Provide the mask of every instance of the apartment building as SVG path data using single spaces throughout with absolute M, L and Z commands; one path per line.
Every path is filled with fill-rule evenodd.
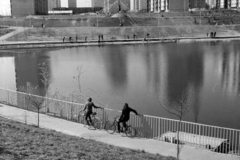
M 223 9 L 238 8 L 240 7 L 240 0 L 216 0 L 216 8 Z
M 68 0 L 68 7 L 71 8 L 76 8 L 77 6 L 77 0 Z
M 34 15 L 35 13 L 35 5 L 34 0 L 11 0 L 12 16 L 21 16 Z
M 61 6 L 61 0 L 48 0 L 48 11 L 51 11 L 55 8 L 60 8 Z
M 189 3 L 189 8 L 191 9 L 196 8 L 200 8 L 198 9 L 202 8 L 206 8 L 206 0 L 190 0 Z
M 134 11 L 147 10 L 147 0 L 130 0 L 130 9 L 129 7 L 130 11 Z

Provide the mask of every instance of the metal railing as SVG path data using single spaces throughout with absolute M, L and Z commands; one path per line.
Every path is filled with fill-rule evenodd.
M 137 138 L 147 138 L 159 140 L 167 142 L 172 143 L 190 146 L 215 152 L 237 156 L 240 156 L 240 130 L 220 127 L 208 125 L 189 122 L 170 119 L 146 115 L 142 116 L 137 116 L 134 114 L 132 114 L 129 122 L 137 131 Z M 33 97 L 37 101 L 43 101 L 40 111 L 41 113 L 51 115 L 59 118 L 63 118 L 72 121 L 79 122 L 78 115 L 80 110 L 82 110 L 85 104 L 82 104 L 56 99 L 27 94 L 22 92 L 20 92 L 4 89 L 0 89 L 0 103 L 3 103 L 20 108 L 33 111 L 37 111 L 37 109 L 31 105 L 28 101 L 29 96 Z M 103 124 L 108 120 L 113 120 L 113 118 L 120 115 L 122 113 L 119 111 L 110 109 L 106 109 L 102 110 L 96 110 L 98 117 L 102 119 Z

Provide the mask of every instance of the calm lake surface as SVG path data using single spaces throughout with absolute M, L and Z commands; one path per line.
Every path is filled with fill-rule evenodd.
M 121 45 L 81 47 L 49 49 L 14 50 L 0 51 L 0 87 L 18 90 L 28 82 L 42 87 L 40 71 L 38 68 L 39 63 L 45 62 L 49 68 L 52 90 L 58 90 L 65 95 L 78 91 L 78 85 L 76 79 L 78 74 L 77 67 L 81 66 L 83 71 L 81 75 L 81 90 L 86 97 L 91 96 L 96 104 L 113 109 L 121 110 L 125 102 L 142 114 L 178 119 L 177 117 L 170 114 L 162 108 L 159 102 L 170 102 L 181 99 L 182 95 L 186 92 L 192 103 L 192 108 L 182 120 L 226 127 L 240 129 L 240 99 L 239 95 L 240 87 L 240 41 L 233 41 L 229 42 L 214 42 L 153 44 L 143 45 Z

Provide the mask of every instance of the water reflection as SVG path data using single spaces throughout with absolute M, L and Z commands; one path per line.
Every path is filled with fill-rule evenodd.
M 23 87 L 26 87 L 26 83 L 28 82 L 32 84 L 34 86 L 38 86 L 39 90 L 43 91 L 44 86 L 42 82 L 43 78 L 41 72 L 39 68 L 39 64 L 44 63 L 45 63 L 46 67 L 49 69 L 49 64 L 48 59 L 49 58 L 46 54 L 46 50 L 18 50 L 20 51 L 16 51 L 13 55 L 11 52 L 7 51 L 3 54 L 1 56 L 1 61 L 6 62 L 7 62 L 7 63 L 4 68 L 5 72 L 6 70 L 8 74 L 14 74 L 14 77 L 12 77 L 16 82 L 15 84 L 11 84 L 12 86 L 8 88 L 16 88 L 17 91 L 21 91 Z M 13 63 L 10 63 L 6 61 L 3 57 L 7 57 L 10 56 L 12 60 L 13 58 Z M 41 92 L 40 92 L 42 96 L 45 96 L 45 93 Z M 14 71 L 8 69 L 11 68 L 15 68 Z M 48 71 L 51 76 L 50 69 L 49 71 L 48 69 Z M 3 68 L 4 64 L 3 66 L 0 68 Z M 3 74 L 5 73 L 0 73 Z
M 128 59 L 127 54 L 122 47 L 118 46 L 112 46 L 114 47 L 110 47 L 106 48 L 105 52 L 103 55 L 103 59 L 106 73 L 110 83 L 112 90 L 117 91 L 118 94 L 123 94 L 128 84 L 128 75 L 127 71 L 128 67 Z
M 222 76 L 221 80 L 221 84 L 227 95 L 232 96 L 237 96 L 239 93 L 239 77 L 240 73 L 239 64 L 240 61 L 239 56 L 239 52 L 238 54 L 239 49 L 238 45 L 229 45 L 227 49 L 223 48 L 224 51 L 222 53 L 222 61 L 221 72 Z M 226 45 L 225 47 L 227 47 Z
M 8 74 L 0 68 L 1 77 L 8 77 L 0 82 L 0 86 L 5 85 L 7 80 L 12 79 L 11 83 L 15 85 L 17 89 L 29 82 L 42 88 L 41 77 L 38 64 L 44 62 L 49 68 L 51 82 L 54 89 L 59 89 L 63 94 L 75 92 L 77 86 L 73 84 L 73 77 L 76 76 L 76 67 L 82 64 L 84 72 L 81 83 L 83 89 L 90 88 L 97 94 L 89 93 L 88 95 L 93 97 L 95 102 L 101 102 L 101 104 L 110 104 L 109 107 L 113 109 L 121 109 L 123 104 L 127 102 L 140 113 L 156 116 L 160 116 L 172 118 L 178 118 L 167 113 L 159 104 L 153 94 L 158 94 L 161 99 L 171 103 L 176 99 L 180 99 L 185 91 L 187 91 L 187 98 L 192 100 L 192 108 L 184 119 L 190 121 L 235 128 L 240 128 L 238 122 L 240 118 L 239 114 L 240 110 L 239 105 L 240 100 L 239 95 L 239 62 L 240 64 L 239 52 L 240 48 L 236 42 L 231 43 L 227 42 L 208 43 L 166 44 L 128 45 L 105 46 L 103 47 L 86 47 L 59 49 L 53 51 L 48 49 L 26 50 L 21 50 L 22 54 L 1 54 L 0 59 L 0 63 L 1 67 L 7 64 L 12 68 Z
M 169 104 L 176 105 L 177 101 L 183 100 L 184 95 L 189 97 L 184 97 L 190 101 L 191 99 L 191 104 L 194 117 L 194 122 L 197 122 L 200 109 L 199 101 L 200 97 L 200 93 L 203 83 L 203 57 L 201 48 L 196 45 L 195 47 L 188 45 L 184 44 L 184 45 L 180 44 L 176 46 L 171 44 L 164 46 L 163 50 L 168 54 L 164 54 L 161 58 L 165 58 L 162 60 L 164 70 L 162 72 L 158 71 L 161 75 L 165 73 L 166 79 L 162 82 L 158 82 L 161 84 L 160 87 L 163 93 L 161 93 L 161 101 L 165 101 L 166 98 L 168 102 L 167 105 L 172 106 Z M 189 93 L 185 95 L 185 92 L 189 92 Z

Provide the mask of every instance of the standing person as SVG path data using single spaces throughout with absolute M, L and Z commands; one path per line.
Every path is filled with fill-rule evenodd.
M 126 125 L 126 123 L 129 119 L 130 117 L 130 113 L 131 111 L 135 113 L 137 115 L 139 115 L 136 110 L 133 109 L 129 107 L 130 106 L 126 103 L 125 102 L 123 109 L 122 108 L 122 113 L 118 121 L 118 132 L 120 132 L 120 124 L 121 122 L 126 130 L 127 123 Z
M 98 38 L 98 42 L 100 42 L 101 35 L 99 33 Z
M 90 122 L 92 125 L 91 114 L 94 112 L 92 111 L 94 106 L 94 108 L 99 108 L 104 109 L 101 107 L 99 107 L 95 105 L 92 101 L 92 99 L 90 96 L 87 101 L 88 101 L 85 105 L 84 109 L 83 110 L 83 111 L 88 110 L 86 112 L 85 119 L 87 123 L 87 125 L 91 125 L 89 123 Z M 88 123 L 88 118 L 89 120 L 89 121 Z

